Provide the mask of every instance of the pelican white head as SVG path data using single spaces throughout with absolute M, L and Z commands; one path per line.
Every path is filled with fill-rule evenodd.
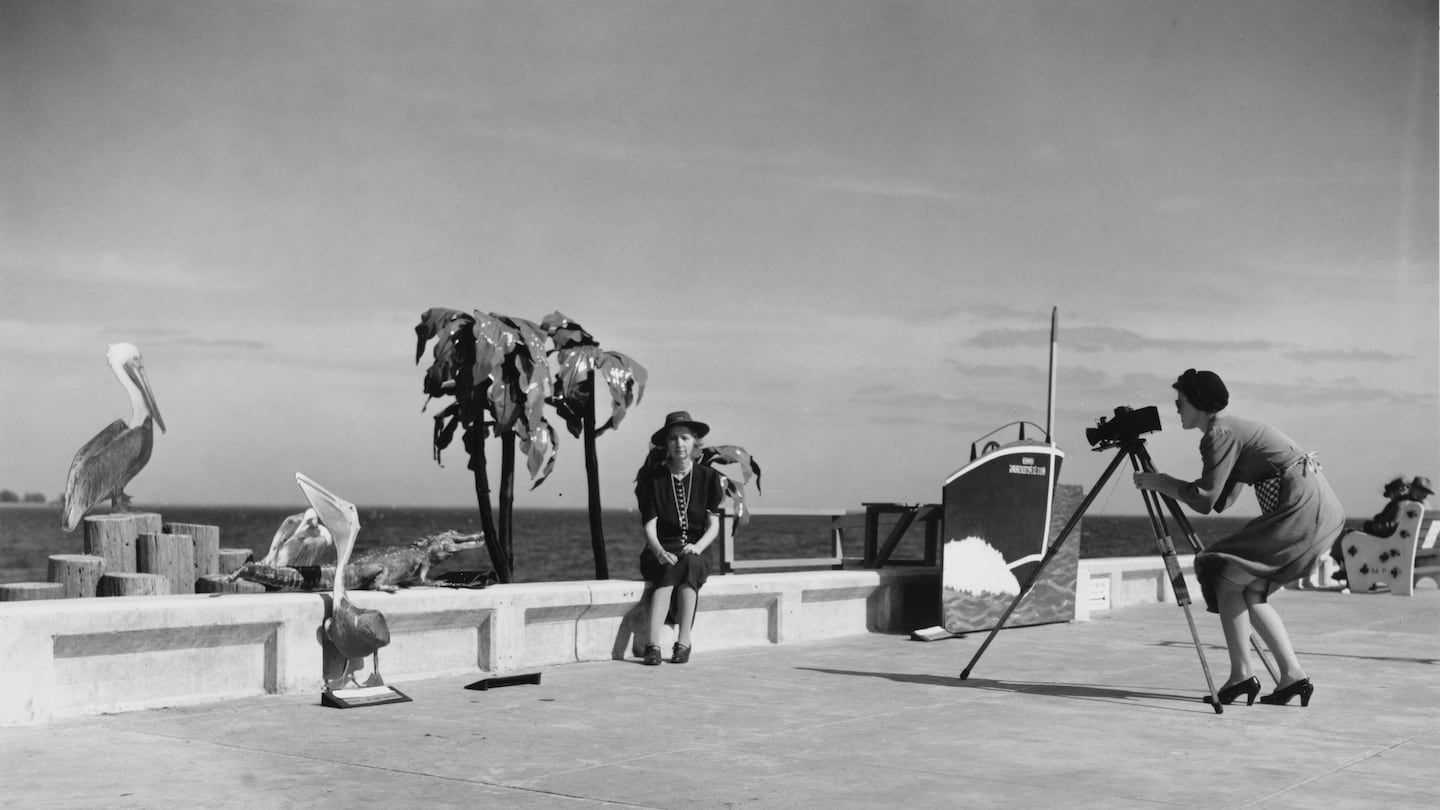
M 143 423 L 146 418 L 151 418 L 163 433 L 166 429 L 163 419 L 159 411 L 144 368 L 144 364 L 139 350 L 134 344 L 122 342 L 108 345 L 107 350 L 107 361 L 117 378 L 130 394 L 132 413 L 128 426 L 135 427 Z

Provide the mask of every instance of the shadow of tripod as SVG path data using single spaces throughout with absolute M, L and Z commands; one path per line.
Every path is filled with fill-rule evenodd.
M 1018 594 L 993 628 L 960 675 L 960 680 L 967 680 L 979 659 L 1066 540 L 1085 512 L 1123 461 L 1129 460 L 1134 471 L 1154 472 L 1155 468 L 1139 433 L 1159 430 L 1158 412 L 1153 406 L 1139 411 L 1123 408 L 1116 408 L 1116 418 L 1108 428 L 1105 420 L 1101 419 L 1099 429 L 1087 430 L 1087 436 L 1096 450 L 1120 449 L 1030 575 Z M 1212 706 L 1217 715 L 1223 711 L 1190 609 L 1191 600 L 1162 509 L 1163 504 L 1186 535 L 1187 539 L 1197 551 L 1203 550 L 1191 525 L 1173 499 L 1153 491 L 1141 490 L 1155 539 L 1177 602 L 1183 610 L 1210 693 Z M 1275 671 L 1253 633 L 1251 641 L 1272 677 L 1278 681 Z

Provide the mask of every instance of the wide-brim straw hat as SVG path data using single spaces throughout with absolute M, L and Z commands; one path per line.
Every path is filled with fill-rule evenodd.
M 687 411 L 678 411 L 667 414 L 663 427 L 651 435 L 651 444 L 658 446 L 664 446 L 668 430 L 677 425 L 685 426 L 698 438 L 702 438 L 710 431 L 710 427 L 706 424 L 693 419 Z

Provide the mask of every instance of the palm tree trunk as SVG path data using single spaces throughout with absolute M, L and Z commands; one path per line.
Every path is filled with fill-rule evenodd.
M 499 543 L 510 566 L 512 580 L 515 575 L 515 559 L 513 553 L 513 510 L 514 500 L 515 434 L 506 430 L 502 436 L 502 459 L 500 493 Z
M 500 544 L 496 530 L 490 499 L 490 490 L 484 446 L 484 428 L 482 424 L 466 429 L 464 437 L 465 446 L 470 459 L 468 465 L 474 474 L 476 498 L 487 548 L 499 582 L 508 583 L 512 581 L 510 562 L 504 548 Z
M 583 431 L 588 494 L 590 531 L 595 562 L 596 580 L 608 580 L 608 562 L 604 537 L 598 471 L 598 458 L 595 445 L 595 430 L 596 384 L 595 373 L 592 367 L 587 379 L 589 402 L 584 414 Z

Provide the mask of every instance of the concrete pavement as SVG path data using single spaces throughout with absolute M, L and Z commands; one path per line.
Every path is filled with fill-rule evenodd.
M 286 808 L 355 806 L 556 808 L 1199 807 L 1327 808 L 1432 807 L 1440 802 L 1440 594 L 1431 587 L 1411 597 L 1346 595 L 1331 591 L 1286 591 L 1275 598 L 1317 689 L 1309 708 L 1234 705 L 1218 716 L 1199 700 L 1206 686 L 1182 611 L 1173 605 L 1132 606 L 1084 623 L 1013 629 L 1000 633 L 966 682 L 957 679 L 984 635 L 927 643 L 876 633 L 819 643 L 707 652 L 701 625 L 691 663 L 648 668 L 632 660 L 564 665 L 543 670 L 542 683 L 475 692 L 462 686 L 481 677 L 396 683 L 414 702 L 345 710 L 321 707 L 316 696 L 277 696 L 70 720 L 37 727 L 0 728 L 0 805 L 21 808 L 137 807 Z M 1217 685 L 1228 671 L 1216 616 L 1193 611 Z

